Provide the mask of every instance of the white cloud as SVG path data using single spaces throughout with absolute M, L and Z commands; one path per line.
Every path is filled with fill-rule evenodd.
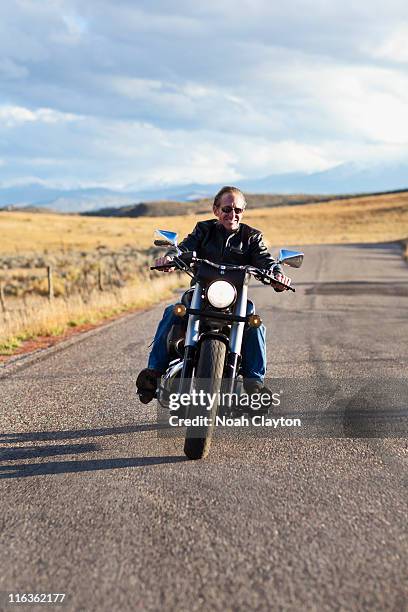
M 68 122 L 79 121 L 83 119 L 83 117 L 69 113 L 64 113 L 48 108 L 41 108 L 34 110 L 18 106 L 2 105 L 4 106 L 0 106 L 0 122 L 7 127 L 14 127 L 17 125 L 29 122 L 38 122 L 46 124 L 64 123 Z
M 114 184 L 197 181 L 208 182 L 255 177 L 280 172 L 320 170 L 357 157 L 363 161 L 403 156 L 408 142 L 408 125 L 405 119 L 408 96 L 408 81 L 404 63 L 408 61 L 408 8 L 402 0 L 352 2 L 348 0 L 298 0 L 281 4 L 260 0 L 223 0 L 194 5 L 183 0 L 153 2 L 124 0 L 113 3 L 109 0 L 54 0 L 42 3 L 35 0 L 17 0 L 3 5 L 0 23 L 0 73 L 3 78 L 0 102 L 0 155 L 7 163 L 7 173 L 37 176 L 40 180 L 107 182 Z
M 274 173 L 301 172 L 307 172 L 324 170 L 339 163 L 339 156 L 328 155 L 324 148 L 316 145 L 309 145 L 287 140 L 268 141 L 264 139 L 259 139 L 252 141 L 248 139 L 246 147 L 243 147 L 243 151 L 240 157 L 240 166 L 245 170 L 245 176 L 263 176 L 271 173 L 271 167 Z
M 408 63 L 408 22 L 399 24 L 383 41 L 383 42 L 371 49 L 373 56 L 379 58 L 384 58 L 399 63 Z
M 317 144 L 320 139 L 327 140 L 326 136 L 330 134 L 334 139 L 352 143 L 354 141 L 400 144 L 404 148 L 408 143 L 408 124 L 405 119 L 408 102 L 408 75 L 395 69 L 370 65 L 335 63 L 326 61 L 317 66 L 308 58 L 297 58 L 297 62 L 285 61 L 282 67 L 271 66 L 269 71 L 265 70 L 268 82 L 277 89 L 287 92 L 288 100 L 286 107 L 288 116 L 303 141 L 303 136 L 308 133 Z

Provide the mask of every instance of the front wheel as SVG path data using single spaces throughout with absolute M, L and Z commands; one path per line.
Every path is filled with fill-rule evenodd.
M 200 351 L 199 359 L 195 376 L 200 386 L 205 392 L 207 398 L 212 397 L 209 410 L 206 404 L 194 407 L 190 412 L 189 416 L 193 417 L 198 416 L 207 417 L 208 424 L 204 425 L 199 428 L 192 426 L 187 428 L 184 447 L 184 453 L 190 459 L 195 460 L 205 458 L 208 454 L 211 443 L 219 402 L 219 392 L 220 392 L 226 352 L 226 346 L 224 342 L 215 338 L 207 338 L 202 341 Z

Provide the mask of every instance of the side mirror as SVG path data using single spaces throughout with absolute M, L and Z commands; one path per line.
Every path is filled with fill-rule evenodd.
M 177 233 L 165 230 L 158 230 L 154 230 L 159 237 L 159 239 L 154 241 L 155 246 L 173 246 L 177 247 L 177 237 L 178 237 Z
M 304 254 L 300 252 L 287 250 L 288 249 L 281 249 L 279 253 L 278 263 L 282 263 L 288 265 L 292 267 L 297 268 L 301 267 L 303 262 Z

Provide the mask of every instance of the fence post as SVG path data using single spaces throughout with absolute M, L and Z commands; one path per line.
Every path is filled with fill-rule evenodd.
M 99 291 L 103 291 L 104 289 L 103 284 L 102 265 L 99 261 L 98 272 L 98 287 Z
M 1 279 L 0 281 L 0 299 L 1 307 L 3 312 L 6 312 L 7 310 L 5 302 L 4 292 L 3 283 Z
M 52 266 L 50 265 L 48 266 L 47 267 L 48 289 L 48 298 L 50 301 L 54 298 L 53 281 L 52 270 Z

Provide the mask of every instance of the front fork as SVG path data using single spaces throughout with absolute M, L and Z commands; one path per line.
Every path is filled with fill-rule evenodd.
M 180 395 L 184 393 L 190 394 L 194 367 L 195 354 L 199 336 L 199 315 L 189 315 L 187 329 L 185 339 L 184 357 L 183 362 L 183 368 L 181 373 L 179 391 Z M 191 302 L 191 309 L 201 309 L 203 289 L 198 281 L 195 286 Z
M 237 376 L 239 364 L 241 356 L 241 351 L 245 326 L 245 322 L 232 322 L 228 350 L 223 376 L 223 391 L 226 393 L 232 393 L 234 389 L 235 380 Z M 199 315 L 189 315 L 188 324 L 185 339 L 184 357 L 179 390 L 180 393 L 190 393 L 195 361 L 195 355 L 199 337 Z M 233 313 L 236 316 L 245 317 L 247 313 L 247 307 L 248 287 L 246 282 L 238 293 Z M 203 297 L 203 287 L 198 283 L 196 283 L 191 303 L 191 308 L 199 310 L 201 306 Z
M 245 326 L 245 322 L 233 322 L 231 329 L 229 344 L 228 353 L 224 370 L 223 379 L 223 392 L 231 394 L 235 391 L 235 382 L 238 372 L 239 362 L 240 364 L 243 337 Z M 246 317 L 247 312 L 248 285 L 245 282 L 238 294 L 234 310 L 234 316 Z

